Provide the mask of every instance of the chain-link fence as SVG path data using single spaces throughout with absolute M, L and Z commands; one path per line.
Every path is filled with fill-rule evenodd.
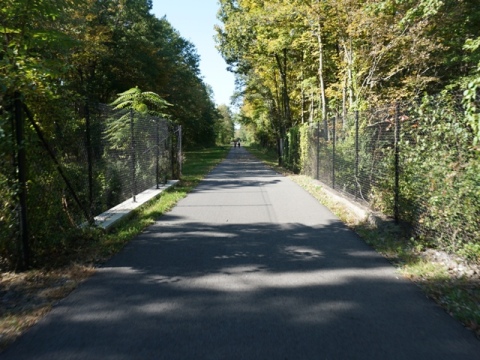
M 90 147 L 90 154 L 92 165 L 92 177 L 98 185 L 92 189 L 91 193 L 96 194 L 92 199 L 90 206 L 96 214 L 140 193 L 149 188 L 166 182 L 168 178 L 179 178 L 178 155 L 180 129 L 166 120 L 129 110 L 114 110 L 107 106 L 101 106 L 90 112 L 90 118 L 93 124 L 100 124 L 100 133 L 96 134 L 96 126 L 91 127 L 90 144 L 99 143 L 99 147 L 86 146 L 87 152 Z M 95 136 L 101 137 L 99 142 L 95 141 Z
M 398 104 L 342 116 L 338 114 L 330 118 L 325 124 L 315 122 L 302 128 L 302 145 L 301 166 L 303 173 L 321 181 L 330 187 L 359 202 L 385 214 L 410 227 L 412 236 L 424 239 L 432 246 L 456 250 L 470 246 L 480 246 L 480 160 L 477 149 L 472 145 L 473 134 L 465 119 L 465 111 L 460 100 L 454 98 L 425 101 L 421 103 Z
M 106 105 L 82 105 L 71 111 L 72 119 L 54 119 L 47 125 L 37 123 L 24 104 L 17 100 L 11 108 L 1 116 L 2 141 L 0 163 L 0 266 L 18 262 L 17 254 L 24 250 L 23 260 L 28 262 L 26 250 L 33 249 L 37 258 L 43 256 L 42 252 L 62 251 L 78 238 L 78 226 L 93 221 L 93 217 L 148 189 L 180 176 L 181 140 L 181 128 L 164 119 L 128 110 L 114 110 Z
M 376 199 L 375 187 L 380 184 L 384 185 L 393 182 L 394 174 L 393 170 L 396 144 L 396 131 L 394 110 L 386 108 L 376 110 L 370 113 L 356 113 L 344 118 L 337 116 L 333 117 L 327 122 L 326 127 L 320 123 L 310 124 L 304 135 L 308 143 L 307 148 L 309 153 L 303 159 L 302 167 L 304 173 L 323 182 L 332 188 L 365 204 L 374 206 Z M 360 122 L 365 124 L 360 132 Z

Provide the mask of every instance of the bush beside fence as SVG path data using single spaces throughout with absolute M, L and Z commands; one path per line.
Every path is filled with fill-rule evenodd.
M 344 117 L 340 114 L 331 117 L 325 126 L 319 123 L 306 124 L 301 127 L 300 156 L 301 169 L 303 173 L 321 181 L 352 199 L 383 213 L 410 229 L 411 236 L 427 246 L 458 253 L 474 261 L 480 261 L 480 152 L 473 145 L 473 133 L 466 122 L 461 102 L 453 98 L 446 97 L 441 100 L 431 99 L 418 103 L 404 103 L 350 114 Z
M 55 257 L 55 253 L 69 251 L 81 238 L 80 225 L 92 221 L 93 217 L 151 187 L 180 176 L 181 128 L 166 120 L 127 110 L 113 110 L 110 106 L 98 104 L 86 106 L 78 106 L 76 111 L 72 111 L 72 116 L 81 117 L 84 121 L 57 121 L 54 128 L 43 129 L 30 115 L 26 106 L 21 104 L 22 108 L 16 113 L 21 119 L 1 117 L 4 141 L 0 149 L 0 267 L 7 269 L 13 266 L 24 267 L 26 263 L 35 264 L 36 259 Z M 16 126 L 19 121 L 23 123 L 24 138 L 20 145 L 14 137 L 19 131 Z M 23 185 L 18 173 L 25 173 Z

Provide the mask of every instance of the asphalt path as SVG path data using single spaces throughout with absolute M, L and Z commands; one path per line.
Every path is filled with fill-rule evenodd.
M 369 359 L 480 359 L 480 341 L 430 300 L 413 284 L 401 278 L 390 264 L 375 252 L 305 191 L 290 180 L 265 167 L 242 148 L 232 148 L 227 158 L 191 193 L 170 212 L 162 217 L 57 306 L 40 322 L 0 355 L 0 359 L 116 359 L 246 359 Z

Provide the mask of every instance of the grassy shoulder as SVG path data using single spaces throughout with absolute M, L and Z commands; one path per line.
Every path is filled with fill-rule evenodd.
M 201 180 L 220 162 L 224 159 L 230 149 L 228 146 L 184 152 L 183 176 L 178 185 L 163 193 L 160 198 L 151 201 L 133 212 L 127 219 L 123 220 L 111 232 L 106 233 L 96 229 L 77 230 L 75 241 L 71 247 L 48 259 L 48 266 L 43 266 L 21 273 L 4 272 L 0 274 L 0 352 L 4 349 L 17 337 L 34 324 L 51 309 L 54 303 L 65 297 L 83 281 L 95 273 L 95 267 L 104 262 L 117 253 L 130 241 L 147 227 L 155 222 L 160 216 L 168 211 L 181 199 L 194 189 Z
M 391 222 L 387 221 L 374 225 L 364 219 L 360 219 L 349 211 L 346 207 L 332 199 L 322 188 L 320 183 L 306 176 L 292 174 L 277 166 L 276 153 L 263 150 L 256 147 L 247 147 L 250 152 L 268 165 L 289 177 L 306 190 L 320 202 L 328 208 L 372 247 L 391 261 L 402 275 L 416 283 L 425 293 L 465 326 L 475 332 L 480 340 L 480 274 L 479 267 L 468 267 L 462 259 L 421 247 L 414 239 L 408 238 L 400 227 Z

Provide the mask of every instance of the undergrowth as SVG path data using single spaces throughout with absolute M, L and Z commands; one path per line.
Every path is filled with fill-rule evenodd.
M 148 226 L 152 224 L 163 214 L 170 210 L 178 201 L 186 196 L 203 178 L 210 171 L 226 156 L 231 147 L 217 147 L 185 152 L 185 159 L 182 178 L 178 185 L 162 193 L 161 197 L 151 201 L 136 210 L 127 218 L 121 221 L 112 231 L 107 233 L 97 229 L 78 229 L 73 235 L 76 241 L 65 241 L 64 247 L 54 253 L 37 255 L 36 267 L 27 271 L 19 273 L 5 271 L 0 273 L 0 351 L 47 313 L 55 302 L 66 296 L 83 281 L 95 272 L 95 267 L 109 259 L 113 255 L 120 251 L 125 245 Z

